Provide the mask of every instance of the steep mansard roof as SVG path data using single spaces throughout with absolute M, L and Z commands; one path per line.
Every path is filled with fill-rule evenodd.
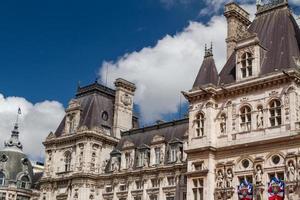
M 80 105 L 81 113 L 80 121 L 78 127 L 85 126 L 90 129 L 94 127 L 100 127 L 102 126 L 109 127 L 111 130 L 113 126 L 114 103 L 115 95 L 115 91 L 111 89 L 96 83 L 90 85 L 85 87 L 79 88 L 76 95 L 76 99 Z M 64 130 L 66 117 L 65 117 L 60 124 L 55 133 L 56 137 L 61 136 Z M 108 121 L 103 120 L 101 113 L 104 111 L 108 112 Z
M 212 53 L 211 49 L 210 48 L 210 52 L 205 52 L 206 55 L 205 56 L 202 64 L 194 83 L 193 88 L 196 88 L 201 86 L 210 84 L 217 85 L 218 83 L 218 72 L 215 63 Z
M 248 29 L 249 33 L 256 33 L 262 47 L 266 49 L 266 54 L 262 58 L 261 72 L 260 75 L 264 75 L 273 72 L 277 70 L 280 71 L 284 69 L 291 68 L 297 68 L 294 59 L 300 56 L 299 48 L 300 44 L 300 31 L 298 26 L 293 16 L 288 7 L 285 4 L 284 6 L 280 6 L 261 13 L 257 13 L 256 17 Z M 235 53 L 233 53 L 223 68 L 220 73 L 220 84 L 226 84 L 231 83 L 235 81 L 235 64 L 236 62 L 235 57 Z
M 158 136 L 163 138 L 164 142 L 170 142 L 174 140 L 178 140 L 182 141 L 186 137 L 186 133 L 188 130 L 188 119 L 183 119 L 177 121 L 169 122 L 148 127 L 129 131 L 122 134 L 122 137 L 120 141 L 117 146 L 117 150 L 122 150 L 123 146 L 125 142 L 129 142 L 133 143 L 134 147 L 137 148 L 144 146 L 142 145 L 151 146 L 154 136 Z

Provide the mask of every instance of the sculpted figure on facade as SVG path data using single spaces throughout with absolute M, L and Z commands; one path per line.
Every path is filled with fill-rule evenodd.
M 217 184 L 217 188 L 223 188 L 224 186 L 224 176 L 222 171 L 220 169 L 218 172 L 216 184 Z
M 263 118 L 264 120 L 263 115 L 263 109 L 264 108 L 260 107 L 258 109 L 257 118 L 256 116 L 257 120 L 257 128 L 263 128 Z
M 118 158 L 116 157 L 114 157 L 112 158 L 111 169 L 114 173 L 115 172 L 119 171 L 120 164 Z
M 221 117 L 221 121 L 220 126 L 221 134 L 226 134 L 226 116 L 223 114 Z
M 149 161 L 147 153 L 146 153 L 144 157 L 143 163 L 144 165 L 144 167 L 148 167 L 149 165 Z
M 160 151 L 160 164 L 164 163 L 164 155 L 165 157 L 164 153 L 163 148 L 161 148 Z
M 177 158 L 177 163 L 180 163 L 182 160 L 182 154 L 180 149 L 179 146 L 176 153 L 177 155 L 176 154 Z
M 289 182 L 292 182 L 296 180 L 296 176 L 294 163 L 293 161 L 289 161 L 288 163 L 287 172 L 287 178 Z
M 256 185 L 261 185 L 262 183 L 262 176 L 263 174 L 262 169 L 260 165 L 259 165 L 256 167 L 255 178 Z
M 232 169 L 228 169 L 227 171 L 226 178 L 226 187 L 230 188 L 231 187 L 233 186 L 232 182 L 233 180 L 233 176 Z
M 103 161 L 101 168 L 102 169 L 102 173 L 105 173 L 106 167 L 108 163 L 108 160 L 107 159 Z

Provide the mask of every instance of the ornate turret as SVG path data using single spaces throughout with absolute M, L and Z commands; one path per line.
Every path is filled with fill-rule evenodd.
M 19 139 L 19 132 L 18 128 L 19 128 L 18 122 L 19 116 L 21 113 L 21 109 L 19 108 L 16 122 L 14 126 L 14 130 L 13 128 L 12 133 L 10 138 L 7 142 L 6 140 L 4 144 L 5 145 L 5 149 L 3 150 L 14 150 L 23 152 L 22 151 L 23 147 Z
M 205 53 L 203 62 L 201 67 L 199 71 L 193 86 L 193 89 L 207 85 L 211 84 L 216 85 L 218 84 L 218 74 L 217 70 L 213 56 L 213 48 L 212 43 L 210 48 L 207 48 L 206 44 L 205 46 Z

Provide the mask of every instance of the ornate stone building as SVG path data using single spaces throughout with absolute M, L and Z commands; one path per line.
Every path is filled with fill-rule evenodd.
M 300 156 L 300 88 L 300 50 L 300 30 L 288 6 L 287 0 L 274 0 L 267 4 L 258 4 L 256 16 L 252 23 L 249 19 L 249 14 L 236 3 L 230 3 L 225 6 L 225 16 L 228 20 L 227 61 L 219 74 L 214 63 L 212 48 L 206 49 L 204 59 L 192 89 L 183 93 L 189 103 L 189 118 L 170 122 L 161 122 L 149 127 L 139 128 L 137 120 L 133 115 L 133 99 L 136 85 L 119 78 L 115 82 L 116 90 L 111 89 L 96 83 L 78 89 L 76 96 L 69 104 L 64 118 L 55 133 L 50 133 L 45 142 L 46 153 L 44 174 L 40 182 L 40 200 L 86 200 L 93 199 L 116 200 L 191 200 L 238 199 L 237 186 L 246 180 L 254 185 L 254 199 L 267 199 L 268 184 L 274 176 L 286 183 L 285 197 L 291 200 L 300 198 L 299 178 Z
M 13 131 L 10 139 L 5 142 L 5 148 L 0 151 L 0 200 L 39 200 L 39 194 L 37 182 L 42 177 L 42 173 L 38 172 L 34 173 L 33 168 L 30 161 L 26 155 L 22 151 L 23 147 L 19 139 L 18 123 L 16 124 Z

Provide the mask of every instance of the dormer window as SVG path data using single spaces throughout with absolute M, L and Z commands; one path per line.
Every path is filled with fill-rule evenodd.
M 64 157 L 65 161 L 64 159 L 65 164 L 64 162 L 65 169 L 65 172 L 69 172 L 71 169 L 71 161 L 72 159 L 71 154 L 68 150 L 65 154 L 65 159 Z
M 204 136 L 204 123 L 205 119 L 204 118 L 204 114 L 202 113 L 198 113 L 200 114 L 197 114 L 195 122 L 196 124 L 196 137 L 200 137 Z
M 252 54 L 248 52 L 247 52 L 242 55 L 241 66 L 241 72 L 242 78 L 244 78 L 251 77 L 253 73 L 253 59 L 254 59 Z
M 71 134 L 75 132 L 75 116 L 73 115 L 69 115 L 68 118 L 68 126 L 69 130 L 68 128 L 68 133 Z
M 177 158 L 177 146 L 173 145 L 170 147 L 169 162 L 176 162 Z
M 22 176 L 19 182 L 19 188 L 25 189 L 29 189 L 30 187 L 30 180 L 28 176 L 26 175 L 24 176 Z

